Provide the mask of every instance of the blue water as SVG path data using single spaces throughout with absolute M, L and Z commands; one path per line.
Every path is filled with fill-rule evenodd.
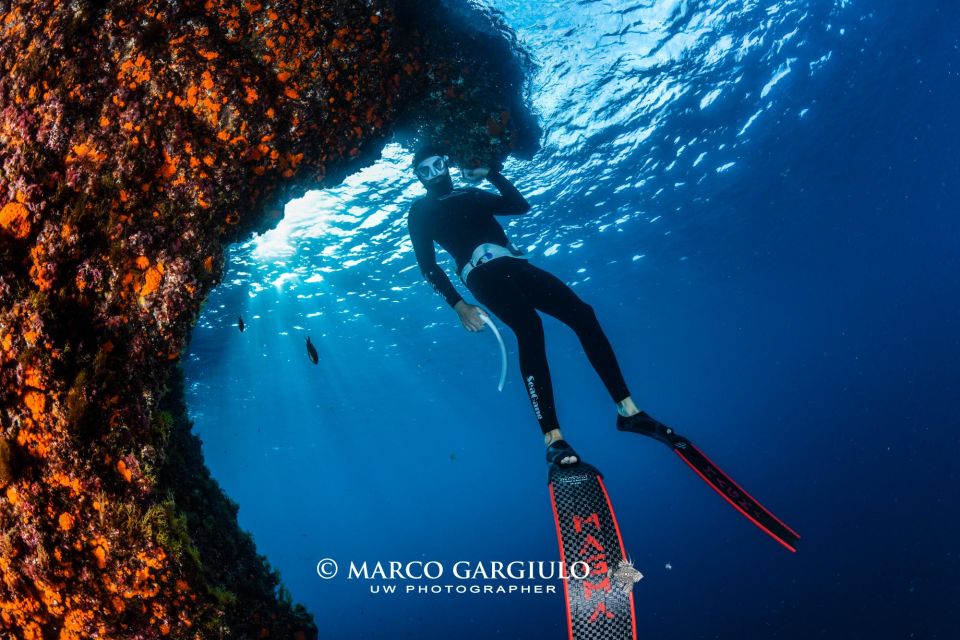
M 960 638 L 960 464 L 960 423 L 956 411 L 960 374 L 960 62 L 959 4 L 951 1 L 593 1 L 544 3 L 499 0 L 480 4 L 500 13 L 540 65 L 530 78 L 530 100 L 543 126 L 542 150 L 530 161 L 509 161 L 504 170 L 533 204 L 533 211 L 506 227 L 511 237 L 594 306 L 612 341 L 639 405 L 688 436 L 804 537 L 791 555 L 738 515 L 662 446 L 613 429 L 614 410 L 570 331 L 549 318 L 545 322 L 562 426 L 573 446 L 604 472 L 627 549 L 645 578 L 635 588 L 639 637 L 663 639 Z M 558 553 L 538 429 L 517 374 L 515 341 L 508 335 L 511 369 L 504 392 L 496 391 L 497 348 L 491 334 L 469 335 L 421 279 L 406 237 L 405 209 L 423 191 L 406 171 L 410 151 L 389 144 L 382 160 L 337 188 L 290 203 L 280 227 L 232 250 L 223 284 L 210 297 L 192 338 L 187 367 L 189 403 L 210 469 L 240 507 L 239 519 L 328 638 L 562 638 L 566 635 L 562 595 L 373 595 L 365 582 L 317 577 L 317 561 L 426 561 L 557 560 Z M 305 357 L 307 334 L 320 350 L 318 367 Z M 244 334 L 233 326 L 239 313 L 248 325 Z

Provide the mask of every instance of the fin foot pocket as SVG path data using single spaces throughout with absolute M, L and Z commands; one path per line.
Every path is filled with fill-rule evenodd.
M 552 442 L 547 448 L 546 457 L 547 463 L 563 467 L 568 467 L 578 464 L 580 460 L 579 457 L 570 445 L 563 439 Z
M 672 447 L 681 439 L 672 429 L 648 415 L 646 412 L 641 411 L 629 417 L 618 415 L 616 426 L 618 430 L 631 432 L 650 437 Z

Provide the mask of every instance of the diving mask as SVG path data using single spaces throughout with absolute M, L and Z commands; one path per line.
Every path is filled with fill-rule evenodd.
M 444 174 L 448 173 L 448 168 L 449 156 L 439 156 L 435 155 L 424 159 L 416 167 L 416 172 L 419 178 L 424 181 L 430 181 Z

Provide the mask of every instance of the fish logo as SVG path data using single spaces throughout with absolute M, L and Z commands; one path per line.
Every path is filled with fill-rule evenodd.
M 634 568 L 632 561 L 628 559 L 622 559 L 618 564 L 616 568 L 610 568 L 608 575 L 618 587 L 620 587 L 624 594 L 628 594 L 632 591 L 634 584 L 640 581 L 643 577 L 642 573 Z

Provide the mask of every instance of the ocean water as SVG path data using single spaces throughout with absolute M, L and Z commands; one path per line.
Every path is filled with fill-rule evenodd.
M 563 432 L 585 459 L 603 470 L 628 553 L 645 577 L 635 588 L 638 635 L 658 639 L 948 639 L 960 637 L 960 464 L 960 421 L 956 412 L 960 372 L 960 6 L 951 0 L 620 1 L 540 2 L 499 0 L 472 4 L 499 13 L 538 63 L 527 90 L 544 131 L 541 151 L 530 161 L 509 160 L 504 170 L 534 206 L 530 214 L 504 222 L 510 237 L 593 305 L 614 346 L 638 405 L 687 436 L 804 537 L 792 555 L 742 518 L 658 443 L 614 430 L 615 411 L 570 330 L 551 319 L 544 320 Z M 225 281 L 210 297 L 192 338 L 186 365 L 190 409 L 213 475 L 240 506 L 239 518 L 297 600 L 314 612 L 323 638 L 566 638 L 562 586 L 555 594 L 405 594 L 406 586 L 472 584 L 449 575 L 454 562 L 558 560 L 541 437 L 517 373 L 515 340 L 506 332 L 511 367 L 504 392 L 497 392 L 498 351 L 490 332 L 470 335 L 420 277 L 406 235 L 405 214 L 422 189 L 408 172 L 409 150 L 390 143 L 381 160 L 339 186 L 290 203 L 278 228 L 231 249 Z M 398 594 L 370 593 L 391 581 L 346 579 L 348 565 L 437 561 L 447 569 L 441 580 L 397 580 Z M 316 574 L 321 558 L 335 559 L 341 573 L 327 581 Z M 307 335 L 320 351 L 318 366 L 304 352 Z

